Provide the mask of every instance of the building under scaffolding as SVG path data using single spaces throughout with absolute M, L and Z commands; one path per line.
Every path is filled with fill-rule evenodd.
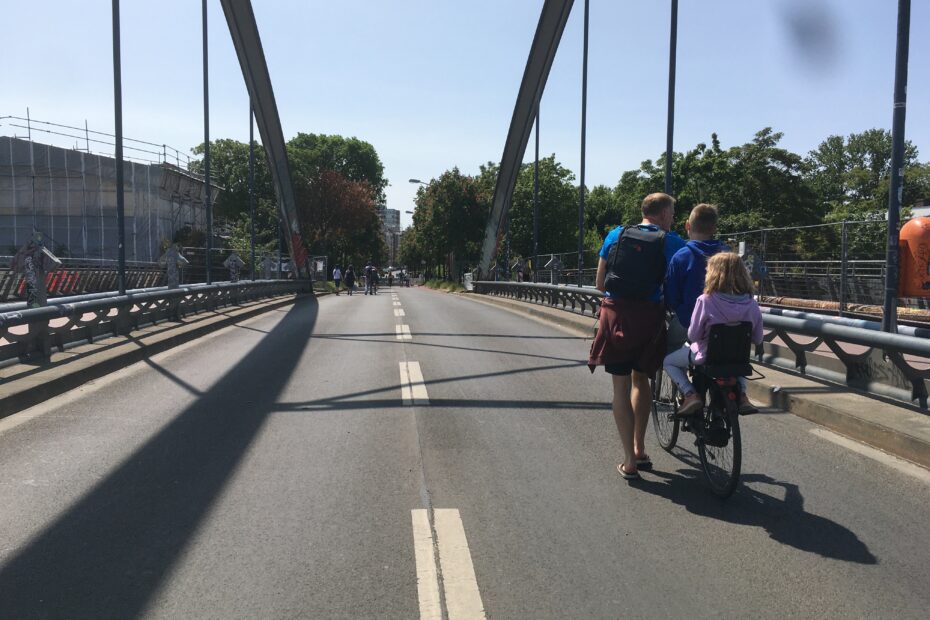
M 117 259 L 116 162 L 110 157 L 46 145 L 22 139 L 0 136 L 0 255 L 10 256 L 37 231 L 43 235 L 49 248 L 59 257 L 92 261 Z M 169 163 L 145 164 L 124 161 L 126 260 L 140 262 L 158 261 L 163 246 L 182 228 L 205 229 L 203 179 Z M 220 190 L 213 186 L 213 204 Z

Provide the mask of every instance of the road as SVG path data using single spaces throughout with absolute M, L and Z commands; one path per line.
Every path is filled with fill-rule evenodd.
M 655 470 L 631 485 L 615 473 L 621 449 L 609 408 L 610 382 L 602 371 L 592 375 L 584 364 L 589 343 L 576 335 L 458 295 L 396 287 L 377 296 L 308 298 L 148 360 L 0 423 L 0 618 L 373 618 L 482 617 L 494 618 L 865 617 L 925 618 L 930 604 L 930 480 L 842 446 L 808 422 L 776 411 L 743 419 L 744 484 L 729 501 L 715 500 L 699 476 L 693 451 L 662 452 L 648 433 Z

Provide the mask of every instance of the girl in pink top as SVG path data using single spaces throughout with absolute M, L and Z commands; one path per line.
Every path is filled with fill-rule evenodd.
M 685 397 L 678 412 L 681 417 L 702 409 L 703 402 L 688 379 L 687 370 L 689 364 L 704 364 L 711 326 L 718 324 L 748 322 L 752 323 L 752 343 L 757 344 L 762 342 L 762 317 L 758 304 L 752 297 L 752 282 L 749 274 L 739 256 L 729 252 L 721 252 L 708 259 L 705 281 L 704 294 L 698 297 L 692 316 L 688 334 L 690 344 L 666 356 L 663 367 Z M 746 395 L 746 378 L 739 378 L 742 389 L 741 413 L 748 413 L 754 410 Z

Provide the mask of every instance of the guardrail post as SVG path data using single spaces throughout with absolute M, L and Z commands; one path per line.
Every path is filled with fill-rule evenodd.
M 841 260 L 840 283 L 839 315 L 845 317 L 847 306 L 848 248 L 848 238 L 847 221 L 843 220 L 841 227 Z

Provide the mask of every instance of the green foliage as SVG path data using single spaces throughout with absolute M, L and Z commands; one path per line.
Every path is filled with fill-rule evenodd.
M 329 170 L 337 172 L 350 181 L 367 182 L 373 192 L 375 200 L 379 205 L 384 203 L 384 192 L 387 182 L 383 175 L 383 165 L 375 149 L 370 143 L 354 138 L 332 135 L 298 133 L 287 145 L 293 172 L 301 175 L 306 178 L 318 176 L 324 171 Z
M 539 249 L 552 248 L 563 253 L 577 247 L 578 237 L 578 191 L 573 173 L 555 160 L 555 155 L 539 160 Z M 510 219 L 509 233 L 512 255 L 528 257 L 533 255 L 533 210 L 534 164 L 523 164 L 520 169 L 516 182 L 509 215 Z
M 244 213 L 248 217 L 249 207 L 249 144 L 230 139 L 218 139 L 210 142 L 211 183 L 223 188 L 216 203 L 216 215 L 234 220 Z M 255 173 L 254 180 L 255 196 L 274 199 L 274 190 L 267 164 L 267 160 L 263 147 L 256 142 L 255 148 L 254 169 Z M 190 171 L 202 175 L 204 171 L 203 160 L 197 159 L 190 162 Z M 193 154 L 203 155 L 205 145 L 201 144 L 193 148 Z
M 443 264 L 450 253 L 454 254 L 458 263 L 475 259 L 479 253 L 490 208 L 491 196 L 482 191 L 483 185 L 474 178 L 463 174 L 455 167 L 431 181 L 429 185 L 420 189 L 417 194 L 413 221 L 414 239 L 405 243 L 408 252 L 416 251 L 427 264 Z

